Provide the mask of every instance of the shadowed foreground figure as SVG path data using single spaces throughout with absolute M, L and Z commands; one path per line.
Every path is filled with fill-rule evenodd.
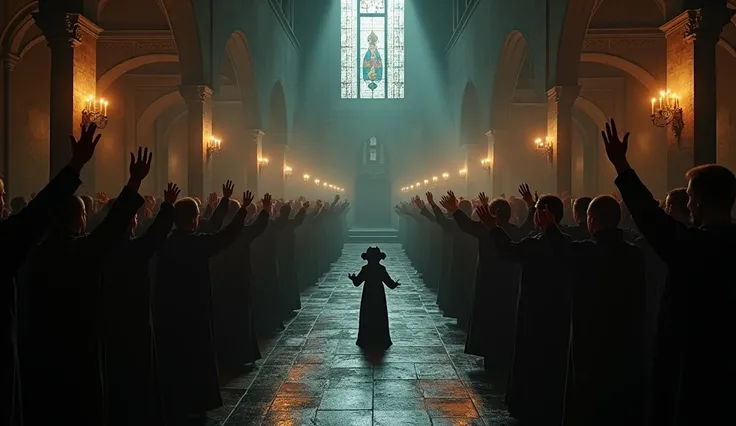
M 365 283 L 361 300 L 359 323 L 359 332 L 356 344 L 364 349 L 386 349 L 392 345 L 390 336 L 387 306 L 385 292 L 383 288 L 383 284 L 394 290 L 400 283 L 392 279 L 387 272 L 385 266 L 381 265 L 380 261 L 385 259 L 386 255 L 377 247 L 369 247 L 361 257 L 369 263 L 361 268 L 359 275 L 352 274 L 348 276 L 356 287 Z

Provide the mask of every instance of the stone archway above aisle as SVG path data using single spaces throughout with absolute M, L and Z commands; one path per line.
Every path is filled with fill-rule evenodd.
M 504 44 L 493 81 L 491 96 L 490 111 L 490 123 L 492 128 L 502 128 L 507 121 L 520 73 L 529 50 L 529 46 L 526 38 L 521 31 L 514 30 L 509 33 Z
M 635 78 L 647 88 L 652 93 L 658 92 L 662 86 L 656 80 L 651 73 L 638 65 L 623 58 L 617 56 L 601 53 L 582 53 L 580 57 L 580 62 L 588 62 L 597 63 L 613 67 L 621 70 Z
M 154 53 L 134 57 L 125 60 L 115 65 L 111 68 L 101 72 L 97 82 L 97 91 L 101 96 L 119 77 L 136 68 L 156 63 L 175 63 L 179 61 L 179 55 L 167 53 Z
M 605 113 L 594 103 L 586 98 L 578 96 L 574 103 L 574 106 L 581 110 L 581 111 L 587 115 L 598 128 L 603 128 L 607 120 Z

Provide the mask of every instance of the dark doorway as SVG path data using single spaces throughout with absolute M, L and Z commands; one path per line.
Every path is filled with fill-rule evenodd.
M 354 211 L 355 217 L 355 228 L 382 229 L 386 229 L 391 228 L 391 184 L 387 175 L 383 174 L 370 174 L 366 173 L 358 176 L 355 187 L 355 207 Z

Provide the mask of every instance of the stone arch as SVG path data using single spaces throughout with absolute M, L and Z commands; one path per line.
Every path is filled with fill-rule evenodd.
M 241 31 L 234 31 L 226 42 L 225 51 L 235 71 L 236 81 L 241 99 L 241 103 L 243 110 L 246 128 L 251 129 L 260 128 L 262 125 L 255 76 L 250 51 L 245 34 Z
M 461 112 L 461 116 L 460 137 L 459 141 L 460 145 L 478 144 L 480 137 L 484 135 L 480 116 L 480 104 L 476 87 L 469 81 L 465 87 L 463 94 Z
M 172 54 L 148 54 L 135 57 L 122 61 L 103 73 L 99 78 L 97 82 L 97 93 L 101 95 L 119 78 L 123 75 L 132 70 L 139 67 L 155 63 L 170 63 L 179 61 L 178 55 Z
M 508 34 L 501 53 L 496 70 L 491 97 L 490 110 L 490 120 L 491 126 L 495 128 L 500 126 L 505 123 L 512 103 L 519 75 L 528 53 L 529 47 L 527 40 L 523 34 L 517 30 L 513 30 Z
M 547 82 L 547 86 L 578 86 L 578 81 L 580 58 L 583 49 L 583 45 L 588 26 L 597 2 L 589 0 L 568 0 L 566 9 L 561 27 L 561 32 L 557 49 L 557 54 L 553 77 L 551 82 Z
M 272 89 L 270 99 L 268 121 L 266 127 L 266 137 L 271 144 L 288 145 L 287 130 L 287 111 L 284 91 L 281 82 L 277 81 Z
M 38 11 L 38 2 L 34 1 L 24 6 L 16 12 L 5 27 L 0 38 L 0 45 L 3 52 L 12 54 L 20 57 L 24 47 L 22 44 L 27 33 L 35 24 L 32 14 Z
M 655 93 L 659 91 L 659 85 L 654 77 L 648 71 L 636 64 L 618 56 L 601 53 L 582 53 L 580 57 L 580 62 L 592 62 L 607 65 L 622 70 L 635 78 L 647 88 L 651 93 Z
M 585 98 L 579 96 L 575 101 L 574 106 L 581 110 L 584 113 L 592 120 L 595 125 L 602 129 L 605 125 L 607 118 L 605 114 L 596 104 Z
M 152 128 L 157 118 L 169 108 L 183 100 L 183 99 L 179 90 L 175 90 L 163 95 L 151 103 L 143 112 L 136 125 L 136 138 L 139 142 L 144 140 L 148 140 L 152 135 Z
M 193 0 L 160 0 L 163 4 L 163 9 L 174 37 L 181 65 L 181 76 L 183 85 L 198 85 L 211 83 L 205 74 L 204 65 L 204 57 L 202 51 L 201 38 L 199 32 Z

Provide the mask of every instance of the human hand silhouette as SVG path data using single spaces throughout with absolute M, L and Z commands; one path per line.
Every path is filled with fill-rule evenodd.
M 223 198 L 228 198 L 228 199 L 232 197 L 234 190 L 234 184 L 231 180 L 227 180 L 225 184 L 222 185 L 222 194 Z
M 152 153 L 149 153 L 148 148 L 140 147 L 139 146 L 137 158 L 133 153 L 130 153 L 130 163 L 129 170 L 130 176 L 128 185 L 137 191 L 139 188 L 142 181 L 146 178 L 150 171 L 152 157 Z
M 246 208 L 252 204 L 254 197 L 251 191 L 247 190 L 247 191 L 243 193 L 243 199 L 242 208 Z
M 179 188 L 175 183 L 169 182 L 167 188 L 164 192 L 164 201 L 168 203 L 173 204 L 177 201 L 177 199 L 181 192 Z
M 490 229 L 496 227 L 497 225 L 496 217 L 492 213 L 489 206 L 484 204 L 480 206 L 475 210 L 480 220 L 486 227 Z
M 80 138 L 77 140 L 73 135 L 69 135 L 72 154 L 72 158 L 69 165 L 78 172 L 81 171 L 82 168 L 92 157 L 101 137 L 101 134 L 95 134 L 97 127 L 96 123 L 92 123 L 88 126 L 82 128 Z
M 621 140 L 619 136 L 614 119 L 611 119 L 606 125 L 606 129 L 601 131 L 607 156 L 612 165 L 614 166 L 618 174 L 630 169 L 630 166 L 626 157 L 628 146 L 628 140 L 630 133 L 626 132 Z

